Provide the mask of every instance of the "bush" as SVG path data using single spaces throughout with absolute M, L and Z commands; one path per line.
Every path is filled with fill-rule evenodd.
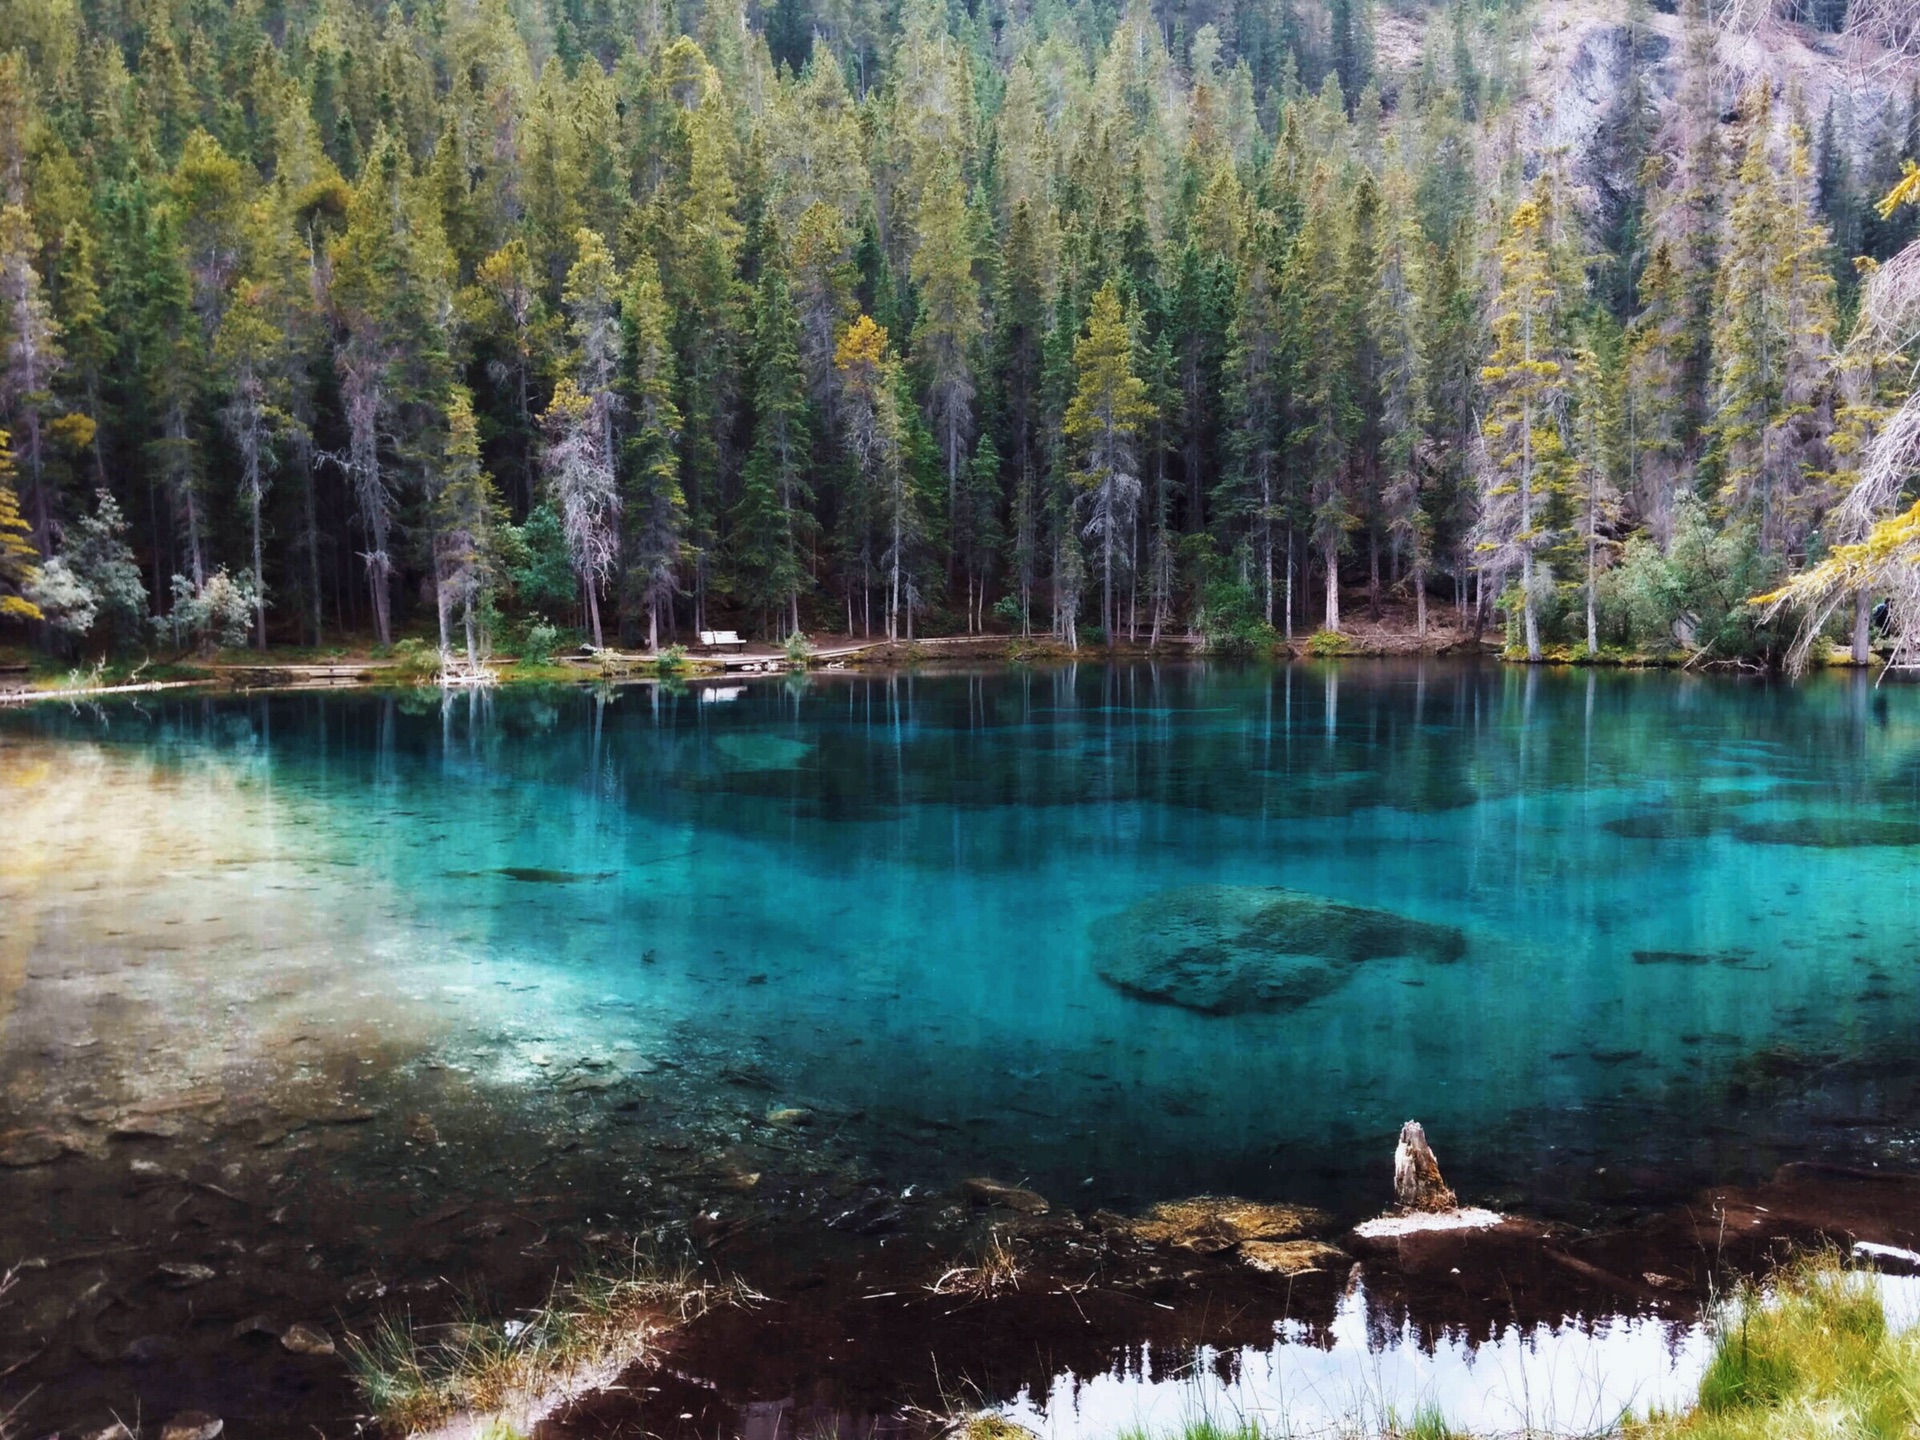
M 183 648 L 190 642 L 205 655 L 217 648 L 245 646 L 254 620 L 258 594 L 251 575 L 232 576 L 223 568 L 215 571 L 197 591 L 187 576 L 175 575 L 172 581 L 173 605 L 168 615 L 154 618 L 155 631 Z
M 1636 536 L 1626 544 L 1620 562 L 1601 578 L 1596 601 L 1604 637 L 1659 653 L 1682 649 L 1722 659 L 1772 662 L 1782 654 L 1792 635 L 1780 622 L 1767 622 L 1747 598 L 1775 587 L 1784 574 L 1779 560 L 1761 553 L 1756 530 L 1750 525 L 1728 525 L 1716 521 L 1702 501 L 1685 496 L 1676 507 L 1672 539 L 1664 552 L 1649 538 Z
M 803 669 L 808 665 L 813 654 L 813 648 L 807 637 L 803 633 L 796 631 L 788 636 L 783 646 L 785 656 L 790 666 Z
M 436 649 L 419 638 L 405 637 L 394 643 L 390 652 L 395 662 L 393 669 L 398 677 L 408 679 L 424 678 L 436 674 L 439 668 L 439 655 Z
M 1227 576 L 1217 576 L 1205 587 L 1202 626 L 1208 652 L 1230 656 L 1248 656 L 1271 653 L 1278 640 L 1277 632 L 1264 618 L 1252 585 L 1244 580 Z
M 677 644 L 667 646 L 658 653 L 655 662 L 656 672 L 662 675 L 676 674 L 685 668 L 687 653 L 685 647 Z
M 545 621 L 538 621 L 528 627 L 520 647 L 522 662 L 532 665 L 546 665 L 552 663 L 559 641 L 559 631 L 555 626 Z
M 1341 655 L 1346 650 L 1346 640 L 1339 632 L 1322 628 L 1315 632 L 1306 643 L 1306 648 L 1309 654 L 1318 658 L 1329 658 Z
M 1001 597 L 991 608 L 991 614 L 1011 627 L 1020 627 L 1024 618 L 1019 594 L 1008 594 Z

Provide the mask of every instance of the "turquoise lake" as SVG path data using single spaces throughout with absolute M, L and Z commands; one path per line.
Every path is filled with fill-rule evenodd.
M 1352 1214 L 1382 1204 L 1394 1132 L 1418 1116 L 1463 1192 L 1513 1202 L 1634 1200 L 1872 1139 L 1876 1098 L 1920 1066 L 1920 690 L 1829 676 L 1796 687 L 1703 677 L 1366 662 L 1268 669 L 1133 665 L 408 698 L 360 694 L 146 700 L 0 714 L 5 903 L 16 918 L 0 948 L 0 997 L 10 1104 L 56 1085 L 23 1025 L 113 1039 L 85 976 L 108 955 L 139 962 L 117 999 L 234 1051 L 240 1029 L 275 1045 L 268 1007 L 339 1033 L 398 1028 L 422 1053 L 491 1035 L 458 1068 L 506 1095 L 575 1051 L 707 1065 L 770 1096 L 831 1109 L 889 1183 L 934 1186 L 988 1172 L 1080 1206 L 1131 1206 L 1208 1190 L 1315 1200 Z M 1369 957 L 1320 977 L 1310 997 L 1223 1015 L 1140 997 L 1102 979 L 1119 914 L 1191 902 L 1194 887 L 1278 887 L 1460 932 L 1458 953 Z

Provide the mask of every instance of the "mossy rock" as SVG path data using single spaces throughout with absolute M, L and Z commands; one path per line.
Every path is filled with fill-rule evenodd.
M 1343 986 L 1356 965 L 1375 958 L 1412 957 L 1447 964 L 1462 957 L 1465 938 L 1459 929 L 1281 888 L 1198 885 L 1160 893 L 1091 924 L 1090 935 L 1098 975 L 1127 995 L 1214 1015 L 1293 1010 Z
M 1331 1223 L 1324 1213 L 1305 1207 L 1257 1202 L 1229 1197 L 1202 1196 L 1156 1204 L 1145 1216 L 1124 1222 L 1121 1228 L 1141 1242 L 1166 1245 L 1202 1254 L 1216 1254 L 1247 1242 L 1272 1243 L 1299 1239 Z
M 1351 1262 L 1345 1252 L 1330 1244 L 1311 1238 L 1281 1241 L 1252 1241 L 1242 1244 L 1237 1251 L 1239 1258 L 1250 1267 L 1267 1273 L 1291 1277 L 1305 1274 L 1334 1272 L 1346 1267 Z

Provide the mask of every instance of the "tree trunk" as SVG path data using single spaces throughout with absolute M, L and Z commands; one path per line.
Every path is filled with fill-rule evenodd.
M 603 648 L 603 639 L 600 613 L 597 596 L 597 588 L 589 577 L 584 582 L 586 604 L 594 646 L 596 650 Z
M 1341 623 L 1340 608 L 1337 541 L 1324 546 L 1326 580 L 1325 629 L 1338 632 Z
M 1871 604 L 1869 593 L 1864 588 L 1856 593 L 1852 634 L 1851 657 L 1854 665 L 1863 666 L 1868 664 L 1871 652 L 1870 640 Z

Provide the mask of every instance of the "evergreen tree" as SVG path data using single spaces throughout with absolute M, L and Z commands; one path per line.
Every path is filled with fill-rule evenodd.
M 790 634 L 801 633 L 799 597 L 806 577 L 803 549 L 811 491 L 807 478 L 810 458 L 808 389 L 799 356 L 799 322 L 782 268 L 771 262 L 764 267 L 754 309 L 752 342 L 754 434 L 744 468 L 742 496 L 733 518 L 734 593 L 762 613 L 783 613 Z
M 1131 533 L 1141 490 L 1137 450 L 1142 430 L 1154 415 L 1143 382 L 1132 371 L 1132 340 L 1115 285 L 1111 281 L 1094 295 L 1084 336 L 1074 346 L 1076 386 L 1064 418 L 1064 430 L 1079 459 L 1073 477 L 1086 517 L 1082 533 L 1096 548 L 1102 588 L 1101 622 L 1111 645 L 1118 617 L 1114 607 L 1114 577 L 1129 563 L 1124 544 Z
M 623 512 L 627 520 L 625 593 L 647 612 L 647 649 L 658 652 L 662 611 L 669 611 L 678 589 L 677 574 L 682 558 L 687 512 L 679 477 L 680 414 L 675 399 L 677 381 L 675 357 L 669 341 L 669 322 L 657 268 L 644 256 L 632 266 L 623 309 L 627 400 L 633 419 L 627 450 Z
M 1546 524 L 1549 505 L 1564 487 L 1565 447 L 1559 424 L 1568 378 L 1562 343 L 1562 302 L 1548 246 L 1549 219 L 1545 203 L 1536 196 L 1520 203 L 1509 218 L 1500 250 L 1501 285 L 1493 309 L 1493 349 L 1481 373 L 1488 403 L 1483 429 L 1488 454 L 1483 479 L 1482 549 L 1496 575 L 1520 570 L 1518 595 L 1527 659 L 1540 659 L 1539 591 L 1537 557 L 1554 539 Z

